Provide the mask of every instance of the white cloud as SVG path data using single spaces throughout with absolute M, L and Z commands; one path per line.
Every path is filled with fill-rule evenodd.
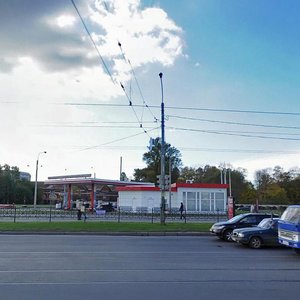
M 75 22 L 75 17 L 68 15 L 62 15 L 58 17 L 57 16 L 56 21 L 57 25 L 62 28 L 64 27 L 68 27 L 72 26 Z
M 172 65 L 177 57 L 183 54 L 183 42 L 180 36 L 183 30 L 173 22 L 161 8 L 149 8 L 141 9 L 139 0 L 124 1 L 120 0 L 106 1 L 106 6 L 103 1 L 95 1 L 95 8 L 91 8 L 91 20 L 97 24 L 103 29 L 103 33 L 98 35 L 100 53 L 107 57 L 111 57 L 115 63 L 119 58 L 121 54 L 120 50 L 118 46 L 118 41 L 121 42 L 123 50 L 134 66 L 137 67 L 150 63 L 160 63 L 166 66 Z M 115 66 L 116 71 L 119 71 L 117 64 Z
M 27 165 L 31 165 L 28 171 L 33 175 L 35 171 L 35 161 L 37 153 L 46 150 L 48 154 L 41 157 L 42 167 L 39 172 L 41 180 L 48 176 L 67 173 L 85 173 L 93 165 L 98 177 L 118 178 L 119 158 L 123 154 L 124 160 L 132 169 L 128 172 L 128 176 L 134 167 L 140 167 L 142 154 L 144 151 L 127 153 L 126 159 L 122 150 L 113 152 L 105 150 L 87 151 L 77 151 L 84 148 L 97 145 L 141 132 L 140 128 L 118 131 L 109 129 L 53 127 L 54 124 L 65 122 L 69 124 L 76 122 L 129 120 L 136 121 L 130 107 L 122 110 L 122 116 L 115 111 L 96 107 L 65 106 L 64 102 L 107 102 L 124 94 L 118 85 L 113 84 L 102 65 L 74 10 L 69 10 L 61 6 L 61 1 L 47 2 L 52 8 L 50 14 L 37 0 L 38 9 L 25 11 L 16 11 L 14 15 L 20 15 L 27 33 L 14 27 L 14 22 L 7 22 L 11 35 L 3 34 L 0 51 L 0 95 L 1 123 L 0 140 L 5 142 L 0 149 L 1 164 L 6 163 L 19 166 L 23 170 L 27 171 Z M 119 39 L 126 54 L 135 68 L 156 63 L 168 66 L 173 64 L 182 53 L 181 29 L 172 21 L 162 9 L 156 8 L 142 9 L 138 0 L 128 1 L 106 1 L 109 8 L 109 13 L 99 9 L 101 1 L 88 1 L 92 10 L 90 15 L 87 14 L 87 1 L 82 1 L 80 8 L 100 51 L 113 74 L 125 84 L 130 81 L 130 67 L 122 58 L 117 43 Z M 134 139 L 135 144 L 147 145 L 149 137 L 144 134 Z M 5 30 L 0 27 L 0 34 Z

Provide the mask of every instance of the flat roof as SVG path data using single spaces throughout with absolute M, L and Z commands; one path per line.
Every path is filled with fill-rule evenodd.
M 145 182 L 141 182 L 123 181 L 106 179 L 90 178 L 77 178 L 63 177 L 65 178 L 53 179 L 44 181 L 45 186 L 46 185 L 55 185 L 76 184 L 97 184 L 106 185 L 121 186 L 142 185 L 153 186 L 154 188 L 154 184 Z M 48 178 L 52 178 L 54 177 L 50 177 Z
M 227 184 L 222 184 L 194 183 L 193 184 L 187 183 L 175 183 L 171 185 L 171 191 L 177 191 L 179 187 L 180 188 L 201 188 L 222 189 L 226 189 L 230 186 Z M 160 191 L 160 187 L 150 186 L 142 186 L 133 185 L 129 186 L 120 186 L 116 189 L 119 191 Z

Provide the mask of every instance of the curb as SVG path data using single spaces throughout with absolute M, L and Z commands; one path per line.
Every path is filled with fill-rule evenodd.
M 212 235 L 208 232 L 82 232 L 84 231 L 78 232 L 53 232 L 47 231 L 43 232 L 25 231 L 0 231 L 0 235 L 76 235 L 109 236 L 208 236 Z

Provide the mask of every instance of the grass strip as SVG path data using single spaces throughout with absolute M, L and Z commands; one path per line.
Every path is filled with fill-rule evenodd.
M 8 222 L 0 222 L 0 232 L 6 231 L 37 232 L 208 232 L 210 227 L 211 227 L 211 223 L 167 223 L 166 225 L 162 225 L 158 223 L 151 224 L 151 223 L 124 222 L 120 223 L 114 222 L 55 222 L 48 223 L 38 222 L 20 222 L 16 223 Z

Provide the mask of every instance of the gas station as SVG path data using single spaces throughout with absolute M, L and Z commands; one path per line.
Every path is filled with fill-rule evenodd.
M 47 202 L 50 201 L 54 201 L 62 207 L 60 208 L 69 209 L 76 207 L 76 201 L 86 202 L 88 209 L 92 210 L 98 206 L 109 202 L 113 207 L 117 207 L 118 194 L 117 187 L 128 186 L 146 185 L 148 186 L 152 184 L 137 182 L 112 180 L 93 178 L 91 174 L 78 174 L 76 175 L 54 176 L 49 177 L 44 183 L 44 189 L 43 200 Z

